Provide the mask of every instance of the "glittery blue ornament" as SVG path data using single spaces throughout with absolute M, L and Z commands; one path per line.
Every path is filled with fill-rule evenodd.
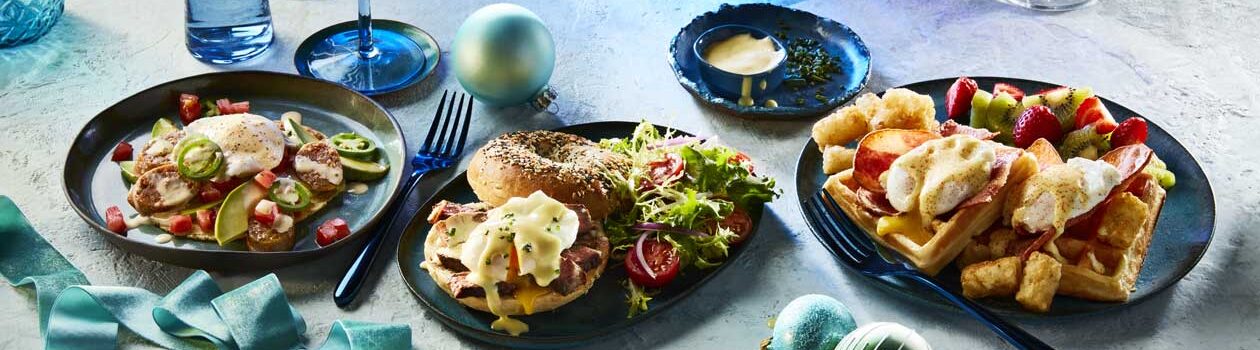
M 544 109 L 556 95 L 546 87 L 555 65 L 555 53 L 554 44 L 550 31 L 537 15 L 524 7 L 512 4 L 494 4 L 483 7 L 471 14 L 458 29 L 452 47 L 453 66 L 456 77 L 465 90 L 484 104 L 499 107 L 529 103 L 539 109 Z

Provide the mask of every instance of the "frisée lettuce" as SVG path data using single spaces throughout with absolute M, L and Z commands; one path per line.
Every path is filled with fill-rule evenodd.
M 646 233 L 671 244 L 680 258 L 680 270 L 692 266 L 701 269 L 711 268 L 725 263 L 731 244 L 739 239 L 738 234 L 719 224 L 736 210 L 747 210 L 778 197 L 773 178 L 755 175 L 751 160 L 744 154 L 710 139 L 675 136 L 672 131 L 663 134 L 651 123 L 643 122 L 637 126 L 631 137 L 600 140 L 600 147 L 629 157 L 633 165 L 628 173 L 611 175 L 617 196 L 634 205 L 609 217 L 604 225 L 615 255 L 621 257 L 630 251 L 640 236 Z M 627 280 L 629 317 L 645 310 L 650 293 Z

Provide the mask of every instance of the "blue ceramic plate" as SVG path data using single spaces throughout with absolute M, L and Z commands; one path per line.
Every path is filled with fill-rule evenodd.
M 849 28 L 842 24 L 807 12 L 769 4 L 755 4 L 733 5 L 724 4 L 716 11 L 703 14 L 681 29 L 677 36 L 671 41 L 668 62 L 682 86 L 697 98 L 707 104 L 738 115 L 779 118 L 818 116 L 843 104 L 856 95 L 867 83 L 870 73 L 870 53 L 861 38 Z M 770 108 L 765 106 L 760 99 L 755 106 L 738 106 L 737 100 L 720 97 L 710 90 L 701 77 L 699 60 L 693 53 L 693 44 L 699 35 L 711 28 L 726 24 L 740 24 L 760 28 L 770 33 L 784 32 L 788 39 L 807 38 L 819 41 L 828 52 L 840 58 L 842 72 L 833 75 L 831 81 L 824 85 L 806 87 L 797 92 L 783 84 L 765 97 L 777 101 L 780 107 Z M 818 87 L 824 88 L 825 101 L 815 100 L 814 93 Z M 799 105 L 794 102 L 799 97 L 804 97 L 804 103 Z
M 64 184 L 66 195 L 76 212 L 105 238 L 122 249 L 155 260 L 182 266 L 210 270 L 263 270 L 310 260 L 344 246 L 352 245 L 366 235 L 358 234 L 377 221 L 386 205 L 398 197 L 404 164 L 405 142 L 398 124 L 384 108 L 366 96 L 334 83 L 290 74 L 259 71 L 238 71 L 202 74 L 157 85 L 126 98 L 103 111 L 86 124 L 76 137 L 67 154 L 64 172 Z M 274 120 L 287 111 L 300 111 L 304 123 L 328 135 L 344 132 L 355 132 L 375 140 L 384 158 L 391 166 L 384 179 L 367 182 L 370 190 L 360 195 L 342 193 L 317 213 L 297 224 L 298 239 L 293 250 L 281 252 L 250 252 L 244 247 L 243 240 L 230 243 L 223 248 L 214 242 L 179 239 L 166 243 L 156 243 L 155 237 L 165 232 L 153 226 L 143 226 L 129 231 L 126 237 L 109 232 L 104 225 L 104 211 L 110 206 L 119 206 L 125 215 L 135 214 L 134 210 L 126 201 L 128 188 L 121 177 L 119 165 L 110 161 L 110 153 L 120 141 L 127 141 L 138 151 L 149 139 L 152 126 L 159 118 L 168 118 L 177 123 L 177 99 L 180 93 L 192 93 L 206 98 L 228 98 L 234 101 L 249 101 L 252 112 Z M 347 238 L 325 247 L 316 244 L 313 233 L 319 224 L 336 216 L 348 221 L 352 234 Z
M 431 226 L 426 220 L 429 209 L 441 199 L 465 204 L 479 201 L 468 185 L 465 174 L 460 174 L 445 185 L 423 206 L 403 232 L 399 242 L 397 256 L 400 271 L 408 287 L 423 305 L 429 308 L 438 319 L 460 333 L 489 343 L 516 348 L 553 348 L 579 345 L 606 336 L 653 317 L 681 300 L 739 259 L 743 249 L 739 247 L 732 249 L 727 262 L 711 270 L 686 269 L 670 284 L 653 297 L 647 312 L 628 319 L 625 289 L 620 284 L 627 276 L 620 261 L 610 261 L 604 272 L 587 294 L 555 310 L 517 318 L 529 324 L 531 330 L 517 337 L 491 330 L 488 325 L 495 319 L 494 315 L 465 307 L 443 291 L 419 265 L 424 259 L 424 243 Z M 565 127 L 556 130 L 586 137 L 592 140 L 629 136 L 638 124 L 629 122 L 596 122 Z M 750 215 L 754 218 L 753 235 L 747 239 L 755 239 L 763 207 L 750 208 Z M 690 135 L 684 132 L 676 132 L 681 135 Z
M 996 312 L 1010 316 L 1045 317 L 1087 314 L 1120 308 L 1143 301 L 1174 284 L 1191 271 L 1205 252 L 1213 236 L 1215 219 L 1215 202 L 1211 187 L 1202 169 L 1192 155 L 1166 131 L 1146 116 L 1149 126 L 1149 135 L 1147 143 L 1176 176 L 1176 185 L 1168 190 L 1143 267 L 1129 301 L 1124 303 L 1095 302 L 1064 296 L 1056 296 L 1049 313 L 1039 314 L 1025 311 L 1012 299 L 984 299 L 979 302 Z M 807 198 L 821 189 L 826 177 L 821 170 L 821 156 L 816 144 L 811 139 L 805 146 L 798 162 L 797 175 L 798 200 Z M 937 305 L 952 307 L 950 303 L 933 292 L 914 283 L 909 283 L 893 278 L 874 278 L 882 286 L 888 287 L 909 297 Z M 947 119 L 944 106 L 946 92 L 956 78 L 949 78 L 914 83 L 901 87 L 932 96 L 936 103 L 937 119 L 943 121 Z M 1029 92 L 1055 87 L 1060 85 L 1035 81 L 1009 78 L 973 77 L 983 89 L 989 89 L 995 82 L 1007 82 Z M 953 290 L 961 292 L 958 269 L 952 264 L 938 275 L 939 280 Z M 1141 114 L 1101 97 L 1105 106 L 1118 121 Z M 833 218 L 845 229 L 860 229 L 846 217 Z M 811 229 L 820 240 L 819 229 L 811 225 Z

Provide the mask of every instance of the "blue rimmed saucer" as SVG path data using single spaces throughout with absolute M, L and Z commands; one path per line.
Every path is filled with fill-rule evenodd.
M 671 42 L 668 61 L 681 85 L 699 100 L 706 104 L 736 115 L 775 118 L 809 117 L 821 115 L 847 102 L 865 87 L 870 75 L 870 53 L 861 38 L 848 27 L 838 22 L 803 11 L 770 4 L 754 4 L 734 5 L 722 4 L 717 11 L 704 13 L 682 28 Z M 833 75 L 831 80 L 825 84 L 804 87 L 797 91 L 786 85 L 780 86 L 751 106 L 739 106 L 737 99 L 723 97 L 713 91 L 701 76 L 700 61 L 693 52 L 693 44 L 700 35 L 711 28 L 729 24 L 736 24 L 755 27 L 771 33 L 783 33 L 787 39 L 807 38 L 818 41 L 826 51 L 840 59 L 841 72 Z M 766 98 L 777 101 L 778 107 L 767 107 L 764 102 Z M 815 99 L 815 93 L 818 88 L 823 88 L 821 95 L 825 100 Z

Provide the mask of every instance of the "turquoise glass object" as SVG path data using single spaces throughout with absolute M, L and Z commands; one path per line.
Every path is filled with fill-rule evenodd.
M 64 0 L 0 0 L 0 48 L 10 47 L 32 42 L 49 32 L 61 16 L 64 10 Z
M 555 93 L 546 87 L 555 66 L 555 47 L 550 31 L 538 16 L 526 8 L 512 4 L 494 4 L 483 7 L 469 16 L 458 29 L 452 47 L 455 74 L 463 88 L 481 102 L 493 107 L 502 107 L 530 103 L 539 108 L 547 108 Z

